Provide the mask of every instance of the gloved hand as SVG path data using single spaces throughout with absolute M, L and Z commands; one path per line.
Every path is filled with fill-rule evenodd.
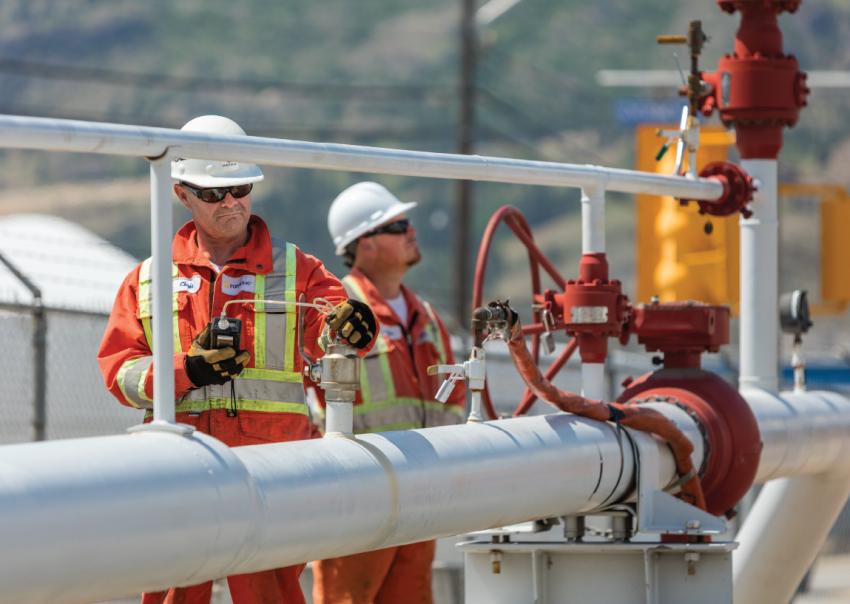
M 332 314 L 328 316 L 328 326 L 355 348 L 365 348 L 374 339 L 377 328 L 376 320 L 370 307 L 361 301 L 353 299 L 349 299 L 335 306 Z
M 209 327 L 206 327 L 195 339 L 187 352 L 186 363 L 186 369 L 188 376 L 193 384 L 198 387 L 214 384 L 221 385 L 238 375 L 245 367 L 250 357 L 248 351 L 237 351 L 230 347 L 215 349 L 210 349 L 210 338 Z

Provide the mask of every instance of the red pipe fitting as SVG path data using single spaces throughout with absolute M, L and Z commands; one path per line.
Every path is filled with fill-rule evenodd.
M 577 338 L 581 358 L 584 363 L 602 363 L 605 359 L 608 347 L 607 343 L 608 337 L 621 337 L 630 315 L 628 299 L 622 292 L 621 282 L 617 280 L 609 280 L 607 259 L 604 253 L 585 253 L 579 263 L 579 279 L 567 281 L 563 294 L 555 294 L 556 305 L 562 309 L 565 329 L 568 334 Z
M 721 347 L 729 342 L 729 308 L 725 306 L 706 304 L 687 300 L 687 302 L 657 303 L 647 305 L 639 304 L 633 310 L 629 331 L 636 334 L 639 343 L 645 346 L 648 352 L 661 351 L 664 355 L 664 367 L 669 368 L 700 368 L 700 355 L 704 352 L 717 352 Z
M 701 101 L 701 111 L 708 116 L 717 108 L 723 121 L 735 125 L 738 148 L 743 159 L 776 159 L 782 145 L 782 128 L 796 125 L 800 109 L 805 106 L 809 90 L 806 86 L 806 74 L 800 71 L 796 58 L 783 52 L 782 33 L 778 25 L 777 15 L 784 11 L 795 12 L 802 0 L 719 0 L 720 9 L 730 13 L 741 11 L 742 19 L 736 35 L 735 52 L 720 59 L 717 72 L 702 72 L 702 79 L 712 87 Z
M 702 432 L 705 445 L 705 454 L 700 473 L 707 511 L 715 515 L 729 514 L 734 506 L 746 493 L 752 485 L 758 468 L 762 446 L 757 422 L 748 404 L 733 387 L 717 375 L 698 368 L 684 369 L 665 368 L 638 378 L 618 397 L 618 401 L 630 405 L 652 402 L 661 402 L 673 404 L 687 412 L 696 422 Z
M 729 162 L 723 162 L 713 162 L 705 166 L 700 172 L 699 177 L 715 179 L 723 185 L 723 192 L 721 197 L 714 201 L 681 199 L 680 204 L 685 205 L 695 200 L 699 207 L 699 213 L 717 216 L 726 216 L 739 212 L 747 219 L 753 214 L 747 206 L 753 199 L 754 190 L 753 179 L 741 167 Z

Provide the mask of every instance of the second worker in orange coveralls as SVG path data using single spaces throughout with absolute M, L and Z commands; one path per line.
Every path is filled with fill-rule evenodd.
M 420 428 L 461 423 L 464 417 L 465 388 L 459 383 L 445 405 L 434 400 L 440 378 L 426 374 L 428 365 L 454 363 L 448 332 L 432 306 L 402 284 L 403 277 L 421 258 L 414 229 L 405 215 L 416 203 L 402 203 L 384 187 L 374 182 L 361 182 L 346 189 L 333 202 L 327 219 L 337 255 L 342 255 L 351 272 L 342 279 L 349 296 L 367 303 L 373 310 L 380 324 L 380 334 L 372 351 L 364 357 L 361 373 L 361 386 L 354 409 L 354 432 L 361 433 Z M 431 570 L 435 549 L 433 540 L 315 562 L 313 600 L 317 604 L 361 604 L 382 603 L 428 604 L 432 603 Z
M 239 347 L 212 347 L 208 325 L 212 317 L 219 316 L 225 303 L 236 300 L 312 301 L 322 297 L 336 306 L 327 324 L 356 348 L 367 349 L 378 327 L 368 306 L 356 300 L 347 300 L 342 284 L 319 261 L 288 242 L 271 238 L 265 222 L 251 213 L 251 188 L 264 177 L 257 165 L 181 158 L 172 163 L 175 195 L 193 216 L 173 239 L 173 286 L 174 372 L 177 422 L 188 424 L 232 447 L 311 438 L 312 427 L 304 397 L 303 365 L 299 342 L 303 340 L 305 352 L 315 359 L 324 354 L 317 343 L 326 318 L 314 308 L 308 308 L 301 323 L 296 307 L 266 304 L 236 304 L 229 306 L 227 316 L 241 320 Z M 150 258 L 135 268 L 121 284 L 97 357 L 108 388 L 122 404 L 150 411 L 153 386 L 151 267 Z M 227 577 L 233 604 L 297 604 L 305 602 L 298 581 L 304 565 Z M 210 604 L 212 581 L 142 595 L 143 604 Z M 235 122 L 220 116 L 202 116 L 187 123 L 182 131 L 237 136 L 246 134 Z M 204 505 L 204 501 L 187 501 L 184 514 Z

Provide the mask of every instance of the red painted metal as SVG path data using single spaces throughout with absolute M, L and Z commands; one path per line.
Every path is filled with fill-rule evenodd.
M 782 128 L 796 125 L 800 109 L 805 106 L 809 90 L 806 86 L 806 74 L 800 71 L 796 58 L 783 52 L 782 33 L 778 25 L 777 15 L 784 11 L 795 12 L 802 0 L 718 0 L 720 8 L 728 13 L 741 12 L 742 19 L 736 35 L 735 52 L 721 58 L 716 72 L 703 72 L 702 77 L 712 88 L 701 100 L 701 111 L 706 115 L 718 110 L 722 120 L 735 126 L 739 151 L 743 159 L 776 159 L 782 145 Z
M 739 166 L 730 162 L 712 162 L 704 167 L 700 172 L 699 177 L 712 178 L 720 182 L 723 186 L 723 193 L 720 199 L 712 202 L 701 200 L 680 199 L 680 204 L 685 205 L 694 200 L 698 205 L 700 214 L 708 214 L 716 216 L 725 216 L 740 212 L 745 218 L 749 218 L 752 214 L 747 205 L 752 201 L 754 192 L 753 179 Z
M 663 402 L 676 405 L 688 412 L 697 422 L 703 432 L 706 454 L 700 473 L 708 512 L 718 515 L 729 512 L 751 487 L 756 475 L 762 446 L 757 422 L 749 406 L 736 389 L 715 374 L 696 368 L 665 368 L 638 378 L 618 397 L 618 401 L 628 404 L 638 404 L 648 402 Z
M 630 310 L 628 299 L 623 293 L 620 281 L 608 279 L 608 266 L 605 253 L 585 253 L 579 264 L 579 279 L 567 281 L 563 294 L 555 294 L 553 298 L 560 309 L 561 317 L 567 333 L 577 339 L 582 361 L 586 363 L 603 363 L 607 354 L 609 337 L 621 337 L 629 320 Z
M 629 331 L 636 334 L 639 343 L 645 346 L 648 352 L 661 351 L 664 355 L 664 366 L 668 368 L 700 368 L 700 355 L 704 352 L 717 352 L 721 347 L 729 342 L 729 308 L 690 301 L 659 304 L 637 305 L 633 310 Z

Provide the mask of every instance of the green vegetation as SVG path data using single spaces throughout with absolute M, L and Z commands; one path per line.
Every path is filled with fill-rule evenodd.
M 0 5 L 0 112 L 175 127 L 202 113 L 221 113 L 238 120 L 249 134 L 451 152 L 455 146 L 458 2 L 451 0 L 390 1 L 226 0 L 111 0 L 7 0 Z M 615 123 L 612 103 L 619 97 L 671 96 L 668 92 L 599 88 L 593 74 L 604 68 L 674 68 L 671 51 L 654 46 L 655 34 L 684 32 L 688 19 L 701 18 L 711 38 L 703 64 L 709 68 L 731 45 L 738 18 L 721 13 L 714 2 L 704 0 L 619 2 L 597 2 L 525 0 L 481 33 L 477 133 L 478 153 L 629 167 L 632 163 L 633 134 L 630 127 Z M 326 210 L 338 190 L 363 178 L 379 179 L 404 198 L 423 202 L 414 216 L 427 261 L 410 276 L 441 309 L 451 308 L 454 183 L 445 181 L 270 168 L 255 198 L 258 212 L 270 220 L 273 230 L 323 258 L 339 272 L 326 231 Z M 798 127 L 787 133 L 782 178 L 850 183 L 844 160 L 850 145 L 850 125 L 838 116 L 846 115 L 850 97 L 842 90 L 814 93 Z M 564 245 L 578 215 L 577 191 L 482 184 L 476 186 L 475 245 L 488 216 L 502 203 L 516 204 L 545 235 L 543 245 L 567 275 L 574 273 L 578 242 Z M 92 182 L 147 174 L 141 161 L 98 157 L 6 152 L 0 178 L 7 189 L 66 182 Z M 850 19 L 850 4 L 808 1 L 795 16 L 783 16 L 787 45 L 808 69 L 847 69 L 849 47 L 843 34 Z M 140 210 L 122 211 L 114 205 L 112 210 L 84 209 L 66 212 L 140 257 L 148 253 L 148 227 Z M 608 233 L 610 241 L 631 242 L 629 201 L 618 201 Z M 524 272 L 516 247 L 505 246 L 489 267 Z M 525 278 L 493 280 L 494 294 L 519 296 L 526 283 Z M 629 257 L 611 260 L 623 273 L 631 269 Z

